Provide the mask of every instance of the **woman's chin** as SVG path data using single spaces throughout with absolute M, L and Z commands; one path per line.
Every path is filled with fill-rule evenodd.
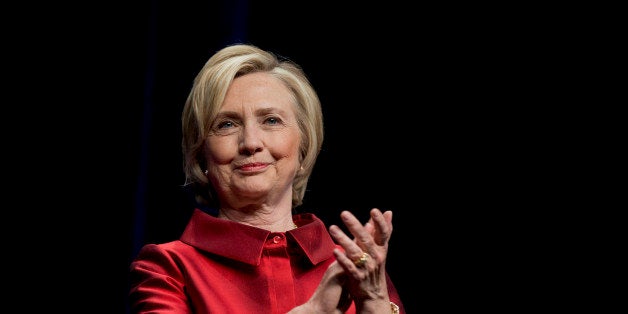
M 236 188 L 238 189 L 233 189 L 234 193 L 239 197 L 244 198 L 250 198 L 254 199 L 266 197 L 272 190 L 268 186 L 256 185 L 248 185 L 244 186 L 240 186 Z

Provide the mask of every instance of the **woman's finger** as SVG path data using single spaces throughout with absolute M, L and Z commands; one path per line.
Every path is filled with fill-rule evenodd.
M 342 246 L 348 259 L 351 261 L 359 259 L 364 251 L 354 240 L 350 238 L 336 225 L 329 226 L 330 233 L 336 242 L 341 246 Z
M 374 243 L 372 234 L 361 223 L 351 212 L 347 211 L 343 211 L 340 216 L 343 222 L 347 227 L 348 231 L 354 236 L 354 240 L 361 250 L 368 253 L 372 253 Z
M 389 240 L 392 233 L 392 211 L 387 211 L 382 213 L 379 209 L 375 208 L 370 211 L 371 217 L 368 222 L 365 226 L 369 231 L 373 238 L 376 244 L 382 246 L 386 246 Z

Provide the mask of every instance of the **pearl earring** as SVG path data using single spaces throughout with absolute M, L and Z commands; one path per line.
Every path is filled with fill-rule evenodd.
M 207 175 L 208 174 L 208 170 L 204 170 L 204 174 Z

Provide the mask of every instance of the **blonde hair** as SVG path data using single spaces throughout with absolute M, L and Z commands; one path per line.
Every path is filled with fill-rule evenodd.
M 182 136 L 183 164 L 185 175 L 185 186 L 192 185 L 196 201 L 202 204 L 216 204 L 215 193 L 203 171 L 207 161 L 204 156 L 204 145 L 212 124 L 223 102 L 228 88 L 234 79 L 245 74 L 260 72 L 268 73 L 281 80 L 291 91 L 300 133 L 299 161 L 302 167 L 294 179 L 292 190 L 292 207 L 294 208 L 302 204 L 308 181 L 321 148 L 323 139 L 323 121 L 321 105 L 317 94 L 300 66 L 290 60 L 278 58 L 275 54 L 247 44 L 236 44 L 224 48 L 215 53 L 205 64 L 194 80 L 182 114 Z

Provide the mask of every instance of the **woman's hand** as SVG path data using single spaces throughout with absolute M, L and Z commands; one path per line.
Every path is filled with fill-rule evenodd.
M 337 226 L 333 225 L 329 228 L 331 236 L 343 247 L 344 252 L 338 249 L 334 251 L 338 263 L 345 271 L 347 275 L 347 280 L 346 284 L 350 294 L 354 301 L 358 312 L 365 311 L 381 313 L 391 312 L 386 281 L 386 272 L 385 267 L 389 240 L 393 230 L 392 221 L 392 211 L 382 213 L 379 209 L 375 208 L 370 211 L 370 219 L 364 226 L 354 215 L 347 211 L 341 212 L 341 219 L 354 238 L 350 238 Z
M 288 314 L 298 314 L 327 313 L 340 314 L 345 313 L 351 304 L 347 289 L 343 287 L 346 280 L 344 270 L 335 260 L 328 268 L 313 295 L 306 303 L 292 309 Z

